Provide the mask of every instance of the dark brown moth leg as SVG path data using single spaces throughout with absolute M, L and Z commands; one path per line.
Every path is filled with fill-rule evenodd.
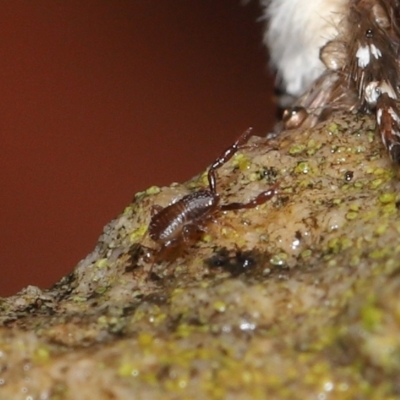
M 400 165 L 400 114 L 396 102 L 385 93 L 379 97 L 376 109 L 376 115 L 378 128 L 381 135 L 382 141 L 387 149 L 392 160 Z

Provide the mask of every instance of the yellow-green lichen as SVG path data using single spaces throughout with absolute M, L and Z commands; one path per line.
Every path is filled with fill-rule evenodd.
M 375 189 L 382 185 L 384 182 L 384 180 L 380 178 L 376 179 L 375 179 L 370 182 L 370 187 L 373 189 Z
M 75 296 L 72 298 L 73 302 L 78 303 L 84 303 L 88 300 L 87 299 L 86 297 L 79 296 Z
M 152 186 L 150 187 L 145 191 L 147 195 L 154 195 L 160 193 L 161 189 L 157 186 Z
M 100 269 L 104 268 L 108 266 L 108 260 L 105 258 L 104 258 L 97 260 L 95 263 L 95 267 L 99 269 Z
M 302 257 L 300 258 L 306 259 L 310 257 L 311 257 L 312 253 L 312 250 L 308 249 L 306 249 L 302 251 L 300 255 Z
M 238 168 L 242 172 L 246 170 L 250 167 L 251 163 L 250 159 L 242 153 L 238 153 L 234 155 L 233 160 L 233 165 Z
M 376 249 L 372 251 L 369 253 L 369 257 L 372 259 L 381 259 L 387 256 L 389 252 L 389 249 L 381 248 L 383 249 Z
M 355 184 L 353 185 L 355 189 L 362 189 L 364 185 L 364 183 L 359 181 L 353 183 Z
M 104 294 L 107 290 L 108 289 L 107 286 L 98 286 L 95 290 L 96 293 L 99 294 Z
M 383 318 L 382 310 L 375 306 L 373 297 L 366 303 L 361 310 L 361 321 L 364 329 L 371 331 L 377 330 L 382 322 Z
M 334 135 L 338 133 L 339 131 L 339 126 L 335 123 L 331 122 L 333 123 L 330 123 L 327 127 L 328 132 L 329 130 L 329 134 L 333 134 Z
M 335 254 L 339 253 L 344 250 L 349 248 L 353 245 L 353 241 L 349 238 L 343 237 L 336 237 L 329 240 L 327 246 L 330 251 Z M 331 261 L 334 262 L 334 260 Z
M 298 155 L 304 152 L 306 148 L 306 146 L 304 145 L 294 144 L 289 150 L 289 154 L 293 156 Z
M 311 169 L 309 163 L 305 161 L 303 162 L 301 162 L 295 167 L 294 172 L 297 174 L 307 174 L 309 173 Z
M 138 344 L 142 347 L 147 347 L 153 344 L 154 338 L 151 334 L 145 332 L 138 334 Z
M 396 201 L 396 194 L 394 193 L 384 193 L 379 196 L 379 200 L 382 204 L 386 204 L 391 203 Z
M 357 154 L 358 153 L 362 153 L 366 152 L 366 147 L 362 145 L 357 145 L 359 146 L 355 146 L 354 149 L 352 149 L 353 152 Z
M 260 180 L 264 177 L 262 171 L 257 171 L 250 174 L 249 173 L 248 180 L 251 182 L 259 181 Z
M 354 219 L 358 218 L 358 212 L 353 211 L 349 211 L 351 212 L 346 213 L 346 219 L 350 220 L 354 220 Z
M 130 238 L 130 242 L 132 243 L 136 243 L 143 238 L 143 237 L 147 231 L 148 226 L 146 225 L 140 225 L 136 230 L 131 233 Z
M 215 302 L 214 302 L 213 306 L 216 311 L 220 312 L 224 312 L 226 310 L 226 306 L 225 302 L 218 300 Z
M 129 362 L 125 362 L 121 364 L 118 369 L 118 375 L 122 377 L 135 377 L 139 376 L 139 371 L 138 366 Z
M 275 266 L 285 266 L 287 262 L 288 259 L 288 255 L 285 253 L 281 252 L 272 256 L 270 259 L 270 263 Z
M 39 346 L 35 351 L 32 358 L 32 361 L 36 363 L 44 363 L 48 362 L 51 356 L 50 350 L 46 347 L 44 346 Z

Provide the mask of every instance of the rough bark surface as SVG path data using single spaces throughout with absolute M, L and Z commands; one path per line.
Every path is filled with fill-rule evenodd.
M 279 192 L 269 201 L 255 209 L 216 213 L 207 224 L 207 232 L 191 245 L 182 246 L 176 258 L 157 262 L 149 275 L 150 265 L 143 256 L 142 246 L 157 248 L 145 233 L 154 205 L 165 206 L 175 199 L 206 186 L 206 174 L 201 175 L 182 185 L 150 189 L 136 195 L 134 201 L 106 227 L 93 252 L 80 262 L 74 271 L 47 291 L 30 286 L 15 296 L 1 300 L 0 357 L 0 399 L 14 400 L 81 399 L 259 399 L 392 399 L 400 397 L 400 219 L 399 215 L 400 187 L 398 168 L 391 163 L 369 118 L 351 114 L 341 114 L 313 129 L 288 132 L 273 140 L 255 138 L 218 171 L 218 188 L 222 202 L 247 201 L 277 183 Z

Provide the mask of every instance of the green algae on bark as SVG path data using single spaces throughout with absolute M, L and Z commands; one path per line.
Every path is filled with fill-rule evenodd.
M 182 249 L 175 259 L 157 263 L 151 270 L 143 254 L 147 247 L 156 247 L 145 234 L 154 205 L 164 206 L 186 194 L 204 187 L 207 183 L 203 174 L 184 184 L 161 188 L 153 187 L 136 195 L 120 216 L 106 226 L 94 251 L 81 261 L 73 272 L 48 290 L 31 287 L 1 302 L 0 359 L 0 399 L 129 399 L 134 398 L 213 399 L 282 399 L 304 398 L 337 399 L 400 399 L 400 278 L 400 255 L 399 178 L 396 167 L 391 164 L 370 119 L 353 114 L 341 114 L 313 129 L 287 132 L 272 140 L 256 138 L 218 171 L 218 190 L 224 203 L 232 201 L 245 202 L 277 183 L 279 191 L 271 200 L 255 209 L 218 213 L 207 226 L 207 232 L 194 243 Z

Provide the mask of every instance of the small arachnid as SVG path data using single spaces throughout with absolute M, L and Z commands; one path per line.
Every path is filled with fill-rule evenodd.
M 392 160 L 400 165 L 400 114 L 398 104 L 400 97 L 400 0 L 320 0 L 315 2 L 308 0 L 260 0 L 268 22 L 264 38 L 269 50 L 272 65 L 276 69 L 280 88 L 283 93 L 280 104 L 286 110 L 282 124 L 284 129 L 292 129 L 301 126 L 311 127 L 327 118 L 334 111 L 356 110 L 374 114 L 383 143 L 387 149 Z
M 156 254 L 156 259 L 164 259 L 182 246 L 188 246 L 204 231 L 208 222 L 214 217 L 217 212 L 222 211 L 236 210 L 253 208 L 264 203 L 268 200 L 273 197 L 276 192 L 276 184 L 273 188 L 262 192 L 253 199 L 247 203 L 243 203 L 237 202 L 225 204 L 220 204 L 220 196 L 217 191 L 216 174 L 216 170 L 228 161 L 238 151 L 240 147 L 246 143 L 251 135 L 251 129 L 248 129 L 236 140 L 234 144 L 226 149 L 214 162 L 210 167 L 208 171 L 208 189 L 199 190 L 185 196 L 164 208 L 151 217 L 147 233 L 150 238 L 159 248 Z

